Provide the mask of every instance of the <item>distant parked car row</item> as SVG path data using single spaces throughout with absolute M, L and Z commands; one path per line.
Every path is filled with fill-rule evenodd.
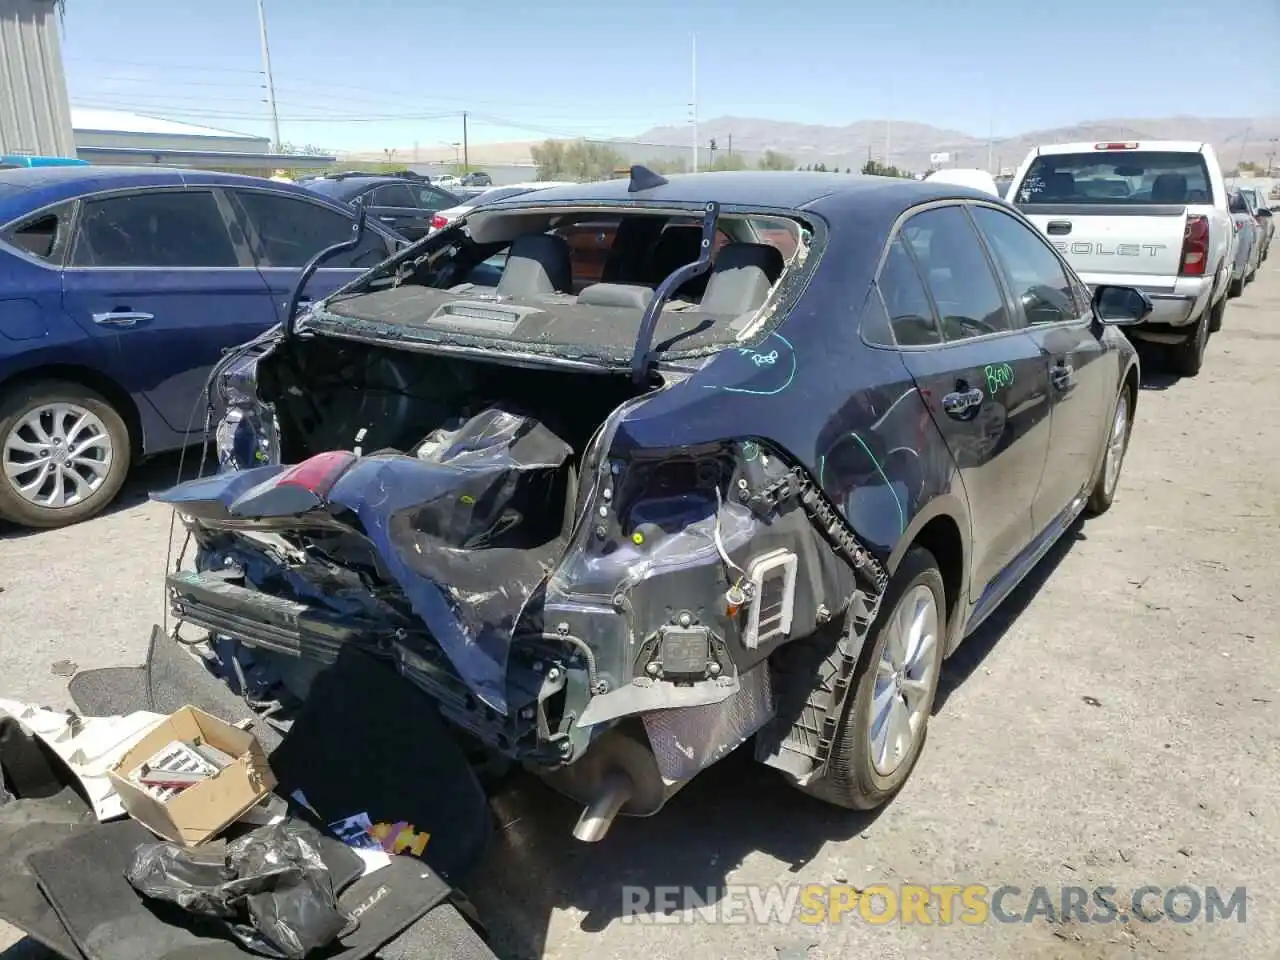
M 354 208 L 335 193 L 238 175 L 147 167 L 53 166 L 0 171 L 0 468 L 0 517 L 33 527 L 58 527 L 96 514 L 116 496 L 133 461 L 201 440 L 204 432 L 203 387 L 209 370 L 227 348 L 253 338 L 282 321 L 300 269 L 319 251 L 353 236 Z M 321 298 L 406 245 L 390 216 L 372 217 L 360 246 L 325 264 L 313 277 L 307 292 Z M 387 183 L 409 191 L 408 181 L 381 179 L 373 189 Z M 322 184 L 349 185 L 350 179 L 339 178 Z
M 452 207 L 440 210 L 432 217 L 430 225 L 433 230 L 441 229 L 480 206 L 500 200 L 509 199 L 541 189 L 552 187 L 569 185 L 568 181 L 536 181 L 488 188 Z
M 371 215 L 409 240 L 419 239 L 430 231 L 432 217 L 440 209 L 456 206 L 461 198 L 439 185 L 442 181 L 430 182 L 424 178 L 408 177 L 402 174 L 374 174 L 359 172 L 343 172 L 309 180 L 301 184 L 305 189 L 331 200 L 365 207 Z

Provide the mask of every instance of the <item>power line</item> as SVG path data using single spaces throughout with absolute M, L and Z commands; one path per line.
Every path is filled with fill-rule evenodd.
M 371 94 L 383 98 L 399 98 L 398 94 L 388 94 L 386 87 L 374 88 L 345 83 L 332 83 L 326 78 L 323 91 L 318 94 L 312 80 L 295 74 L 276 74 L 277 79 L 308 85 L 305 90 L 294 87 L 276 86 L 277 93 L 287 91 L 334 99 L 340 98 L 331 91 L 342 91 Z M 432 93 L 430 98 L 435 101 L 470 105 L 543 108 L 550 106 L 580 112 L 584 105 L 579 101 L 550 102 L 546 101 L 530 102 L 506 100 L 484 100 L 469 96 L 445 96 Z M 197 80 L 166 76 L 162 81 L 166 87 L 180 86 L 265 89 L 263 70 L 243 68 L 218 68 L 231 72 L 255 75 L 261 82 Z M 156 85 L 157 78 L 115 75 L 94 72 L 94 80 L 99 81 Z M 115 66 L 133 66 L 155 69 L 170 69 L 175 65 L 132 61 L 110 61 Z M 610 106 L 609 113 L 616 116 L 619 112 Z M 650 111 L 644 110 L 643 115 L 648 116 Z M 639 110 L 634 115 L 642 115 Z
M 434 120 L 456 118 L 460 115 L 459 110 L 434 114 L 409 114 L 345 116 L 332 114 L 321 116 L 281 116 L 279 121 L 294 123 L 312 122 L 319 123 L 354 123 Z M 268 118 L 259 113 L 251 114 L 217 111 L 189 110 L 184 108 L 165 112 L 181 117 L 227 120 L 254 120 L 261 121 Z M 127 104 L 78 101 L 74 105 L 89 108 L 115 110 L 153 114 L 157 111 L 155 105 L 143 105 L 130 111 Z
M 593 135 L 581 129 L 572 132 L 565 129 L 553 129 L 541 126 L 489 115 L 469 113 L 471 119 L 487 125 L 503 127 L 539 134 L 551 137 L 576 138 L 583 138 Z
M 261 75 L 261 68 L 210 66 L 191 65 L 186 59 L 169 63 L 133 61 L 120 60 L 115 58 L 102 58 L 66 57 L 65 60 L 71 63 L 100 64 L 109 64 L 113 66 L 122 66 L 144 68 L 161 69 L 178 68 L 186 71 L 244 73 Z

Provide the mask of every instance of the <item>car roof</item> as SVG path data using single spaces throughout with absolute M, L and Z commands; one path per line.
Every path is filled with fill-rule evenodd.
M 57 166 L 0 170 L 0 223 L 7 222 L 30 211 L 88 194 L 109 190 L 141 187 L 180 186 L 223 186 L 268 187 L 276 192 L 293 194 L 314 199 L 317 195 L 301 186 L 239 174 L 149 166 Z
M 1199 152 L 1207 146 L 1203 141 L 1126 140 L 1117 137 L 1093 141 L 1038 145 L 1035 149 L 1039 155 L 1052 155 L 1095 152 L 1109 156 L 1119 153 L 1138 152 L 1157 152 L 1190 153 Z M 1131 143 L 1135 145 L 1130 151 L 1095 151 L 1097 143 Z
M 365 173 L 350 173 L 339 177 L 323 176 L 302 184 L 302 188 L 313 195 L 318 195 L 347 202 L 370 188 L 384 184 L 406 184 L 432 187 L 433 183 L 392 174 Z
M 949 197 L 991 200 L 992 194 L 961 185 L 868 175 L 794 171 L 724 171 L 668 176 L 663 184 L 630 193 L 628 178 L 548 188 L 485 205 L 486 213 L 545 205 L 631 204 L 692 206 L 715 201 L 726 207 L 748 207 L 835 212 L 849 206 L 905 209 L 916 204 Z
M 946 168 L 932 173 L 926 177 L 926 182 L 946 183 L 971 187 L 993 194 L 999 194 L 995 178 L 988 172 L 977 168 Z

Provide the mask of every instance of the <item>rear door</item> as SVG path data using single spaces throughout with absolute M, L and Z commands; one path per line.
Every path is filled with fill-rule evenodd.
M 113 360 L 112 376 L 134 394 L 141 393 L 173 431 L 190 433 L 206 376 L 224 350 L 262 333 L 276 321 L 262 280 L 242 239 L 231 234 L 225 203 L 216 190 L 205 188 L 157 188 L 84 199 L 62 281 L 62 306 L 71 319 L 102 344 Z
M 303 266 L 320 251 L 351 237 L 355 218 L 296 194 L 264 190 L 237 188 L 229 192 L 237 222 L 243 230 L 270 293 L 276 319 L 283 320 L 287 305 Z M 339 255 L 319 268 L 308 283 L 302 302 L 321 299 L 385 259 L 392 250 L 391 240 L 367 225 L 365 237 L 359 248 Z
M 1037 343 L 1022 329 L 1020 319 L 1007 300 L 980 239 L 961 204 L 945 204 L 924 209 L 903 223 L 892 243 L 879 282 L 903 358 L 958 467 L 970 509 L 973 550 L 971 596 L 978 597 L 1033 538 L 1032 506 L 1047 456 L 1050 427 L 1047 363 Z
M 437 211 L 457 205 L 458 198 L 430 185 L 405 181 L 380 185 L 365 195 L 364 202 L 370 213 L 393 230 L 410 240 L 417 240 L 431 231 L 431 219 Z
M 1049 365 L 1052 428 L 1047 464 L 1032 511 L 1037 533 L 1047 527 L 1085 491 L 1101 451 L 1118 382 L 1118 359 L 1103 345 L 1103 328 L 1094 322 L 1090 297 L 1043 238 L 1009 212 L 988 205 L 974 204 L 970 211 L 984 236 L 1030 335 L 1041 349 Z

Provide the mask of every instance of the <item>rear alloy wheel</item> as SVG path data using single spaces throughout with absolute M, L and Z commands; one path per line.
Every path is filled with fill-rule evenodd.
M 1185 341 L 1170 348 L 1173 371 L 1180 375 L 1189 377 L 1198 375 L 1203 364 L 1211 319 L 1207 316 L 1203 316 L 1196 322 L 1194 331 Z
M 1100 515 L 1110 508 L 1113 502 L 1130 436 L 1132 423 L 1131 395 L 1127 386 L 1122 386 L 1118 396 L 1110 427 L 1107 434 L 1098 474 L 1087 504 L 1087 510 L 1092 515 Z
M 944 583 L 933 555 L 918 546 L 908 552 L 890 582 L 878 616 L 851 682 L 849 701 L 832 749 L 825 780 L 813 793 L 831 803 L 851 809 L 870 810 L 887 802 L 905 783 L 922 750 L 940 678 L 946 631 Z
M 95 392 L 75 383 L 50 381 L 19 387 L 0 403 L 0 515 L 24 526 L 43 528 L 61 527 L 84 520 L 99 512 L 116 497 L 129 470 L 130 442 L 125 422 L 107 400 Z

